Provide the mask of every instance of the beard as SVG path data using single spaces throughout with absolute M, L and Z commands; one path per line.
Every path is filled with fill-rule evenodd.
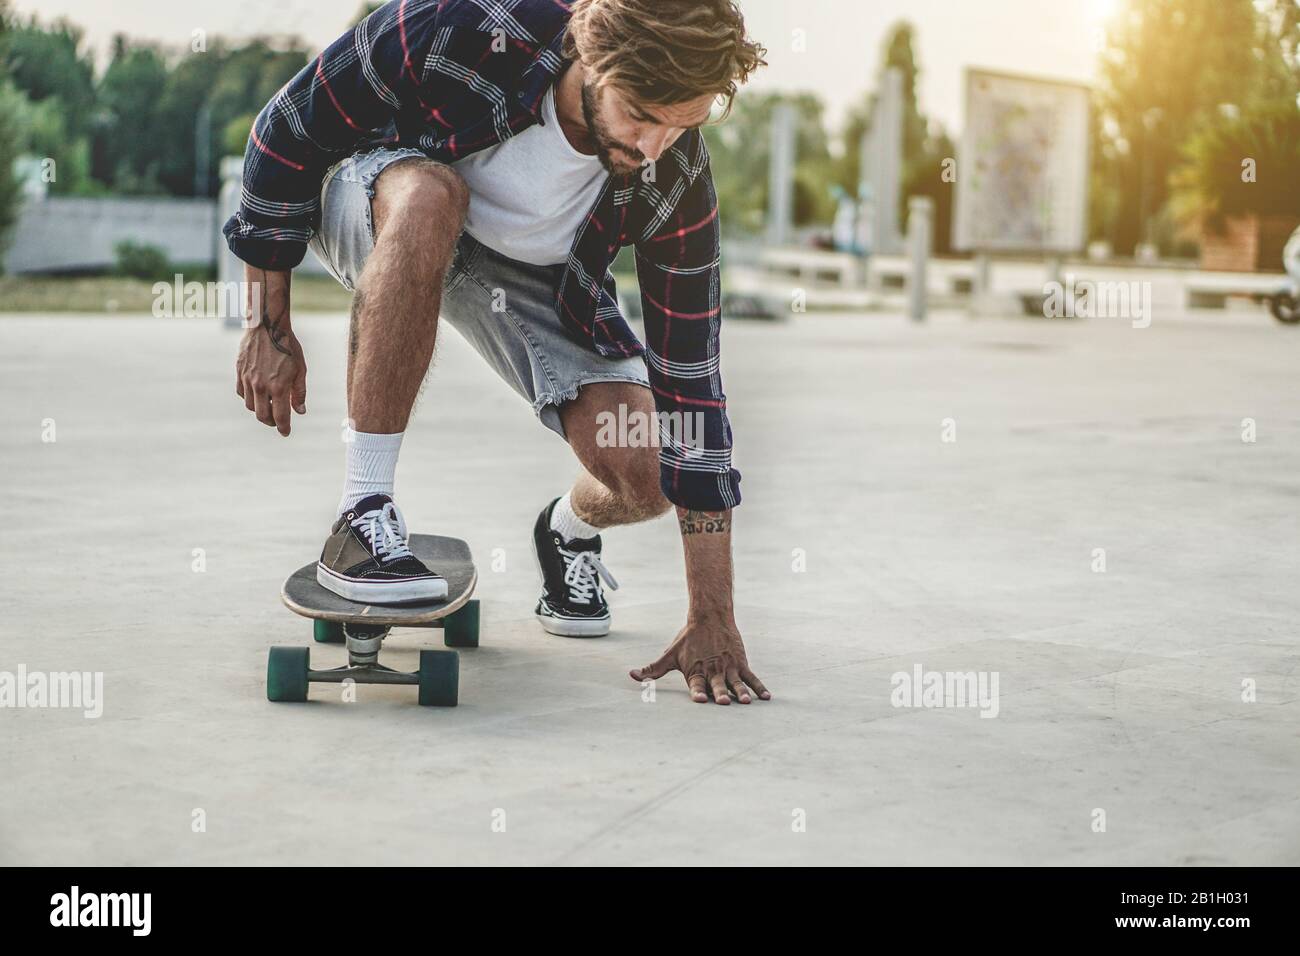
M 629 175 L 637 173 L 645 157 L 638 149 L 624 145 L 610 134 L 607 126 L 598 113 L 595 92 L 591 85 L 584 82 L 581 89 L 581 101 L 583 116 L 590 136 L 596 147 L 596 154 L 603 167 L 614 175 Z

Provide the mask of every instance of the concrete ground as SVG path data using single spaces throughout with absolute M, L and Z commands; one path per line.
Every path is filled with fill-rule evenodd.
M 309 412 L 286 441 L 255 422 L 232 392 L 236 334 L 209 320 L 48 317 L 0 318 L 1 672 L 102 671 L 104 707 L 98 720 L 71 709 L 0 709 L 0 862 L 12 864 L 365 863 L 390 864 L 1300 864 L 1300 331 L 1277 327 L 1261 313 L 1159 316 L 1147 330 L 1116 321 L 978 320 L 943 314 L 921 328 L 895 317 L 801 316 L 781 325 L 728 324 L 724 365 L 746 501 L 736 515 L 737 612 L 754 667 L 776 699 L 747 706 L 692 705 L 677 674 L 661 680 L 651 703 L 625 672 L 658 656 L 684 619 L 680 537 L 671 519 L 606 535 L 606 561 L 624 586 L 612 596 L 615 631 L 602 641 L 544 636 L 530 614 L 538 590 L 528 533 L 537 512 L 575 473 L 569 453 L 448 329 L 432 380 L 405 443 L 397 492 L 413 528 L 468 538 L 481 568 L 482 648 L 462 653 L 459 708 L 418 708 L 412 688 L 360 687 L 357 703 L 341 703 L 338 687 L 314 684 L 308 705 L 269 704 L 263 695 L 267 647 L 310 643 L 311 626 L 279 605 L 281 579 L 317 554 L 340 489 L 344 317 L 299 318 L 310 365 Z M 917 669 L 998 679 L 995 709 L 893 705 L 900 679 Z M 388 664 L 409 667 L 439 632 L 401 631 L 389 641 Z M 313 662 L 341 662 L 341 648 L 313 648 Z

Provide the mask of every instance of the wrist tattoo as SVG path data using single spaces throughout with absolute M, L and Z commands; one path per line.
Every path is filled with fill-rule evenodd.
M 262 275 L 263 293 L 261 297 L 261 310 L 260 325 L 265 329 L 272 344 L 275 349 L 285 355 L 292 355 L 292 353 L 283 343 L 287 333 L 280 327 L 279 322 L 271 320 L 266 299 L 267 277 L 264 269 Z
M 708 512 L 692 509 L 687 509 L 679 513 L 679 521 L 683 535 L 696 534 L 721 534 L 730 530 L 730 512 Z

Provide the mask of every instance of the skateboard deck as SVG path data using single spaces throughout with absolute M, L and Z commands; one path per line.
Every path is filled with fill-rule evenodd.
M 281 599 L 288 608 L 305 617 L 331 622 L 413 627 L 436 626 L 437 621 L 457 611 L 468 602 L 476 584 L 477 575 L 468 544 L 460 539 L 434 535 L 413 534 L 407 544 L 416 557 L 432 570 L 445 578 L 448 586 L 448 597 L 438 602 L 396 605 L 369 605 L 347 600 L 317 583 L 315 562 L 298 569 L 284 582 Z
M 377 662 L 384 641 L 393 627 L 434 627 L 443 629 L 447 648 L 477 648 L 479 636 L 479 601 L 470 599 L 478 577 L 467 542 L 451 537 L 414 534 L 407 541 L 413 554 L 448 582 L 448 596 L 440 601 L 397 605 L 375 605 L 350 601 L 317 584 L 315 562 L 298 569 L 283 583 L 281 601 L 293 612 L 313 620 L 314 639 L 319 643 L 344 643 L 348 652 L 348 665 L 320 671 L 311 667 L 309 647 L 273 646 L 268 657 L 267 696 L 270 701 L 307 701 L 310 683 L 414 684 L 419 688 L 418 700 L 421 705 L 454 706 L 458 703 L 459 656 L 455 650 L 421 649 L 419 669 L 414 672 L 395 671 Z

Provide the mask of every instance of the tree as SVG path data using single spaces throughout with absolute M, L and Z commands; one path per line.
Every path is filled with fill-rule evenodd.
M 897 68 L 902 72 L 903 106 L 902 137 L 903 170 L 898 212 L 900 228 L 907 228 L 909 197 L 929 196 L 935 203 L 934 236 L 935 252 L 950 252 L 954 184 L 944 178 L 946 160 L 955 159 L 957 149 L 940 123 L 929 121 L 919 108 L 917 84 L 921 71 L 914 52 L 915 30 L 909 22 L 898 22 L 890 31 L 883 44 L 877 85 L 882 84 L 886 69 Z M 844 131 L 844 149 L 835 167 L 835 177 L 840 186 L 851 195 L 857 195 L 862 172 L 860 166 L 862 140 L 871 126 L 877 104 L 877 94 L 871 93 L 850 112 Z
M 892 27 L 883 44 L 876 85 L 879 89 L 888 68 L 895 67 L 902 71 L 903 105 L 903 163 L 919 159 L 925 150 L 929 124 L 919 109 L 916 88 L 920 72 L 913 48 L 916 29 L 908 22 L 899 22 Z M 876 93 L 868 93 L 857 106 L 850 110 L 844 132 L 845 149 L 837 168 L 837 180 L 851 194 L 856 194 L 862 173 L 860 167 L 861 152 L 860 145 L 873 121 L 877 100 Z
M 793 217 L 795 226 L 829 222 L 833 212 L 829 187 L 833 178 L 828 136 L 823 123 L 823 103 L 810 92 L 792 95 L 748 93 L 737 97 L 731 114 L 723 123 L 702 127 L 709 153 L 724 229 L 752 233 L 762 232 L 767 210 L 772 119 L 777 103 L 790 102 L 796 110 L 795 158 Z
M 1182 221 L 1220 230 L 1228 217 L 1247 215 L 1287 215 L 1300 224 L 1300 109 L 1293 103 L 1282 101 L 1254 108 L 1248 112 L 1226 111 L 1221 121 L 1205 125 L 1189 141 L 1184 150 L 1185 162 L 1172 176 L 1175 210 Z
M 12 83 L 6 80 L 0 82 L 0 255 L 7 248 L 11 230 L 19 212 L 22 200 L 21 187 L 14 172 L 14 164 L 20 153 L 19 141 L 21 132 L 19 115 L 25 104 L 25 99 Z
M 49 28 L 42 28 L 33 17 L 24 22 L 11 21 L 5 14 L 6 29 L 0 35 L 0 70 L 30 101 L 39 103 L 52 98 L 65 118 L 68 135 L 77 138 L 87 133 L 95 100 L 92 54 L 82 50 L 83 32 L 65 21 L 58 21 Z
M 149 193 L 162 191 L 158 176 L 162 153 L 185 142 L 169 139 L 167 131 L 159 128 L 156 115 L 159 93 L 165 86 L 169 72 L 159 49 L 149 45 L 133 45 L 121 34 L 114 37 L 111 61 L 97 89 L 97 112 L 93 170 L 96 177 L 123 193 Z
M 1116 250 L 1131 251 L 1138 243 L 1155 237 L 1150 229 L 1169 199 L 1169 174 L 1178 163 L 1185 145 L 1204 123 L 1213 121 L 1223 103 L 1242 107 L 1250 102 L 1263 75 L 1259 58 L 1260 18 L 1253 0 L 1128 0 L 1108 29 L 1107 44 L 1099 62 L 1100 84 L 1097 101 L 1100 141 L 1094 152 L 1094 183 L 1115 193 L 1104 211 L 1111 219 L 1097 224 L 1094 234 L 1108 238 Z
M 258 114 L 275 94 L 308 63 L 308 51 L 296 41 L 284 49 L 276 49 L 267 40 L 258 38 L 238 49 L 232 50 L 225 60 L 208 99 L 214 142 L 227 147 L 224 134 L 234 120 Z M 243 132 L 246 142 L 250 122 Z M 238 152 L 242 154 L 242 143 Z
M 168 193 L 187 196 L 196 192 L 196 180 L 200 159 L 196 154 L 200 140 L 197 125 L 206 121 L 209 125 L 210 150 L 204 165 L 209 174 L 208 179 L 198 191 L 198 195 L 211 195 L 215 192 L 217 160 L 221 153 L 215 140 L 220 135 L 220 127 L 212 123 L 208 101 L 230 54 L 220 39 L 212 39 L 204 52 L 191 52 L 181 58 L 170 71 L 154 112 L 156 128 L 174 147 L 160 153 L 156 178 Z

